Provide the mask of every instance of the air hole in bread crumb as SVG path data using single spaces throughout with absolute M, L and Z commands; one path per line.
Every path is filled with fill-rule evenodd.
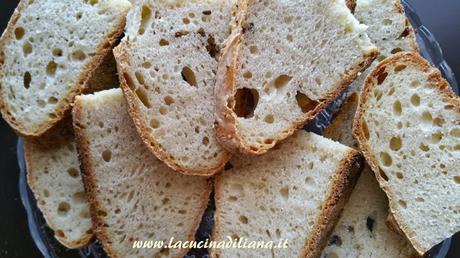
M 286 186 L 280 189 L 280 193 L 283 198 L 287 200 L 288 198 L 289 200 L 289 188 L 290 187 Z
M 424 202 L 425 201 L 424 198 L 420 197 L 417 197 L 414 199 L 418 202 Z
M 49 197 L 50 195 L 49 191 L 46 189 L 43 191 L 44 197 Z
M 274 122 L 274 118 L 273 115 L 267 115 L 266 117 L 265 115 L 264 121 L 267 123 L 272 124 Z
M 395 54 L 402 51 L 402 49 L 398 47 L 397 47 L 391 50 L 392 55 L 393 54 Z
M 105 162 L 110 162 L 112 156 L 112 152 L 109 150 L 107 149 L 102 152 L 102 157 Z
M 265 141 L 264 139 L 264 144 L 268 144 L 269 145 L 273 144 L 274 140 L 272 139 L 266 139 Z
M 396 177 L 399 179 L 403 179 L 404 177 L 402 173 L 400 172 L 396 172 Z
M 67 216 L 69 211 L 70 211 L 71 207 L 69 203 L 65 202 L 60 202 L 62 203 L 59 203 L 57 211 L 59 216 Z
M 400 101 L 398 100 L 396 100 L 393 105 L 393 113 L 396 115 L 401 115 L 402 111 L 402 105 Z
M 151 119 L 150 122 L 150 127 L 154 129 L 155 129 L 160 127 L 160 123 L 159 120 L 155 119 Z
M 454 176 L 453 178 L 455 183 L 460 184 L 460 176 Z
M 408 66 L 405 65 L 399 65 L 394 68 L 394 72 L 398 73 L 399 72 L 403 70 Z
M 248 79 L 252 78 L 252 73 L 249 71 L 247 71 L 243 73 L 243 77 L 246 79 Z
M 102 210 L 98 210 L 97 213 L 98 216 L 102 217 L 106 217 L 107 216 L 107 212 L 106 212 Z
M 23 48 L 23 53 L 26 55 L 30 54 L 32 52 L 33 48 L 30 42 L 29 43 L 28 41 L 24 43 Z
M 81 19 L 83 15 L 82 12 L 77 12 L 76 15 L 76 19 L 77 21 Z
M 455 151 L 460 151 L 460 144 L 458 144 L 454 146 L 453 149 Z
M 169 45 L 169 41 L 167 41 L 167 40 L 162 38 L 161 40 L 160 38 L 159 45 L 161 46 L 165 46 Z
M 385 55 L 381 55 L 377 57 L 377 61 L 381 62 L 382 61 L 387 57 Z
M 190 19 L 186 17 L 185 16 L 182 20 L 183 23 L 185 24 L 189 24 L 190 23 Z
M 168 106 L 173 104 L 174 103 L 174 99 L 170 96 L 166 96 L 165 98 L 164 96 L 164 101 L 167 106 L 168 104 Z
M 71 56 L 72 56 L 72 59 L 78 61 L 82 61 L 86 58 L 86 54 L 81 50 L 77 50 L 73 52 Z
M 450 133 L 451 136 L 456 138 L 460 138 L 460 128 L 455 128 L 451 130 Z
M 243 215 L 242 214 L 239 218 L 239 221 L 243 224 L 248 224 L 248 222 L 249 222 L 247 217 Z
M 315 109 L 318 104 L 318 102 L 310 99 L 304 94 L 298 91 L 297 92 L 295 97 L 298 105 L 303 113 L 306 113 Z
M 63 54 L 63 53 L 62 49 L 58 48 L 54 48 L 52 52 L 53 56 L 57 57 L 61 57 Z
M 373 94 L 374 92 L 374 96 L 376 99 L 376 101 L 380 101 L 381 97 L 382 99 L 383 93 L 378 89 L 374 89 Z
M 361 125 L 362 129 L 362 133 L 365 139 L 368 140 L 370 139 L 370 134 L 367 123 L 365 120 L 363 120 Z
M 420 104 L 420 96 L 417 94 L 413 94 L 411 97 L 410 102 L 411 100 L 412 105 L 417 106 L 421 105 Z
M 422 84 L 418 81 L 412 81 L 410 85 L 411 88 L 416 88 L 420 86 Z
M 208 146 L 209 144 L 209 138 L 205 136 L 202 141 L 203 145 Z
M 65 238 L 65 235 L 63 231 L 61 230 L 56 230 L 55 232 L 57 237 L 61 238 Z
M 425 152 L 429 151 L 430 150 L 429 146 L 428 146 L 423 143 L 421 143 L 419 147 L 419 149 Z
M 141 17 L 140 26 L 138 30 L 138 34 L 141 35 L 142 35 L 145 33 L 145 29 L 147 26 L 151 18 L 151 14 L 152 14 L 150 7 L 146 5 L 143 5 L 141 11 Z
M 384 69 L 383 69 L 379 71 L 377 75 L 377 84 L 380 85 L 383 83 L 388 75 L 387 71 L 386 73 Z
M 138 82 L 143 85 L 144 83 L 145 85 L 145 81 L 143 76 L 140 72 L 136 71 L 135 74 L 135 76 Z
M 402 145 L 402 141 L 400 137 L 392 137 L 390 140 L 390 148 L 395 151 L 399 151 L 397 150 L 401 149 Z
M 401 207 L 406 208 L 407 208 L 407 203 L 403 200 L 399 200 L 398 202 Z
M 441 117 L 437 117 L 433 120 L 433 124 L 436 126 L 441 127 L 445 124 L 445 120 L 444 118 L 440 116 Z
M 293 40 L 293 36 L 291 35 L 287 35 L 287 40 L 290 42 L 294 41 Z
M 249 49 L 251 54 L 255 54 L 259 51 L 258 50 L 257 46 L 253 45 L 254 46 L 250 46 Z
M 235 104 L 233 108 L 233 110 L 239 118 L 240 117 L 249 118 L 253 116 L 259 100 L 259 94 L 257 90 L 255 89 L 241 88 L 243 89 L 238 89 L 234 97 Z
M 23 80 L 23 84 L 24 88 L 29 89 L 31 81 L 31 76 L 30 71 L 29 73 L 28 71 L 24 73 Z
M 392 24 L 392 20 L 388 19 L 383 19 L 383 24 L 386 25 L 391 25 Z
M 442 140 L 443 136 L 444 135 L 440 132 L 435 132 L 437 133 L 433 133 L 431 137 L 431 139 L 432 143 L 436 144 L 440 142 Z
M 281 231 L 278 227 L 275 231 L 276 237 L 279 238 L 281 237 Z
M 197 87 L 197 82 L 195 74 L 188 66 L 184 67 L 183 68 L 181 74 L 182 75 L 182 79 L 188 83 L 190 85 L 194 87 Z
M 393 86 L 391 87 L 390 87 L 388 92 L 387 95 L 389 96 L 393 95 L 395 91 L 395 87 Z
M 152 64 L 149 62 L 144 62 L 143 64 L 142 62 L 142 67 L 147 69 L 151 68 Z
M 49 76 L 54 76 L 56 73 L 57 68 L 58 64 L 53 61 L 50 61 L 47 65 L 46 70 L 46 74 Z
M 86 193 L 84 192 L 77 192 L 75 193 L 74 193 L 72 197 L 74 202 L 79 203 L 85 203 L 86 201 Z
M 231 196 L 227 199 L 231 202 L 235 202 L 239 199 L 235 196 Z
M 391 155 L 390 155 L 386 152 L 381 152 L 380 155 L 380 159 L 383 165 L 387 167 L 390 167 L 392 164 L 392 159 Z
M 146 92 L 143 88 L 139 88 L 137 89 L 136 89 L 135 93 L 138 98 L 141 102 L 146 108 L 151 108 L 151 105 L 148 96 Z
M 15 34 L 15 38 L 18 40 L 22 39 L 25 33 L 25 31 L 23 27 L 17 27 L 14 32 Z
M 285 87 L 289 82 L 292 78 L 291 76 L 285 75 L 284 74 L 279 76 L 274 80 L 274 85 L 277 89 L 281 89 Z
M 80 217 L 84 219 L 86 219 L 90 218 L 90 215 L 88 209 L 82 209 L 79 214 Z
M 78 169 L 74 168 L 69 168 L 67 171 L 67 172 L 71 177 L 76 178 L 79 176 L 79 172 Z
M 433 121 L 431 113 L 427 111 L 426 111 L 422 113 L 422 117 L 421 118 L 423 123 L 428 124 L 432 124 L 432 119 Z

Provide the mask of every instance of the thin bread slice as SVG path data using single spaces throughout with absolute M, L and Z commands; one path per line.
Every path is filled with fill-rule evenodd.
M 388 212 L 388 201 L 384 193 L 380 188 L 370 168 L 366 165 L 363 170 L 357 183 L 330 238 L 327 246 L 323 251 L 321 257 L 327 258 L 360 257 L 378 258 L 383 257 L 404 258 L 417 257 L 417 253 L 406 238 L 399 235 L 388 228 L 386 224 Z M 358 105 L 358 97 L 357 93 L 352 93 L 342 105 L 340 110 L 335 115 L 331 124 L 323 131 L 323 136 L 354 148 L 358 146 L 352 135 L 353 118 Z
M 219 145 L 213 131 L 214 113 L 214 97 L 213 93 L 218 59 L 221 47 L 229 31 L 230 16 L 233 0 L 218 0 L 190 1 L 178 0 L 162 1 L 158 0 L 148 1 L 137 1 L 127 20 L 126 36 L 114 51 L 117 60 L 121 86 L 128 102 L 130 114 L 143 141 L 156 156 L 176 171 L 187 174 L 202 175 L 211 175 L 221 170 L 230 157 L 229 153 Z
M 263 153 L 311 120 L 333 100 L 354 80 L 359 72 L 370 64 L 379 52 L 365 33 L 366 26 L 359 23 L 353 16 L 343 0 L 324 1 L 318 0 L 258 1 L 250 0 L 238 2 L 233 23 L 233 32 L 228 40 L 219 63 L 216 85 L 216 131 L 219 141 L 232 152 L 259 154 Z
M 27 170 L 27 178 L 29 186 L 34 194 L 37 204 L 43 215 L 48 225 L 54 232 L 55 238 L 66 247 L 71 248 L 78 248 L 87 244 L 92 238 L 92 224 L 89 212 L 89 206 L 80 172 L 80 166 L 77 152 L 71 128 L 71 122 L 67 122 L 64 126 L 60 126 L 50 132 L 45 136 L 33 140 L 25 138 L 24 147 Z
M 405 51 L 411 51 L 418 52 L 419 48 L 415 38 L 415 34 L 413 29 L 404 13 L 404 9 L 399 0 L 354 0 L 353 13 L 357 20 L 369 27 L 367 33 L 372 42 L 380 49 L 380 56 L 373 62 L 371 66 L 362 73 L 350 86 L 350 91 L 360 91 L 367 76 L 378 63 L 387 57 L 398 52 Z
M 339 217 L 340 213 L 348 198 L 359 175 L 361 157 L 358 152 L 341 144 L 302 130 L 298 132 L 267 154 L 256 157 L 236 157 L 232 159 L 223 173 L 217 176 L 215 186 L 216 214 L 212 240 L 221 241 L 230 237 L 235 241 L 273 241 L 276 245 L 281 239 L 288 242 L 288 248 L 258 249 L 234 248 L 212 250 L 212 257 L 318 257 L 326 243 L 330 233 Z
M 94 224 L 96 237 L 101 241 L 104 249 L 110 257 L 183 257 L 188 249 L 144 248 L 133 248 L 135 240 L 154 240 L 168 242 L 172 236 L 175 241 L 189 241 L 194 239 L 195 233 L 207 204 L 213 184 L 207 178 L 187 176 L 174 172 L 151 154 L 142 142 L 127 112 L 127 105 L 120 89 L 112 89 L 89 95 L 80 96 L 76 98 L 73 114 L 78 147 L 82 164 L 84 184 L 87 189 L 91 215 Z
M 75 0 L 21 0 L 0 40 L 0 106 L 3 117 L 17 132 L 24 136 L 39 136 L 44 133 L 65 117 L 71 107 L 74 97 L 84 91 L 95 70 L 101 63 L 106 55 L 110 53 L 111 47 L 123 31 L 125 16 L 132 4 L 125 0 L 103 0 L 97 1 Z
M 418 252 L 422 254 L 438 243 L 460 230 L 460 208 L 459 204 L 460 188 L 460 116 L 460 98 L 456 96 L 450 88 L 448 82 L 442 78 L 440 71 L 433 67 L 417 53 L 404 52 L 393 55 L 381 62 L 367 77 L 354 124 L 354 134 L 381 187 L 387 194 L 392 214 L 401 229 Z

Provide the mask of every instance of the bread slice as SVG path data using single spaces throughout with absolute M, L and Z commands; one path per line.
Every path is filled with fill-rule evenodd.
M 346 202 L 359 175 L 361 157 L 358 152 L 341 144 L 302 130 L 298 132 L 267 154 L 257 157 L 239 157 L 232 159 L 227 166 L 227 170 L 217 176 L 215 190 L 216 210 L 213 240 L 219 241 L 224 240 L 228 241 L 227 237 L 250 241 L 274 241 L 275 245 L 282 239 L 287 239 L 289 248 L 271 249 L 248 249 L 240 248 L 218 249 L 212 250 L 212 257 L 318 257 L 326 243 L 330 233 L 339 217 L 341 211 Z
M 393 55 L 381 62 L 371 73 L 366 80 L 354 125 L 354 134 L 380 185 L 388 196 L 392 214 L 401 229 L 418 252 L 422 254 L 438 243 L 460 230 L 460 209 L 458 196 L 460 196 L 460 124 L 460 98 L 455 96 L 448 83 L 442 78 L 441 73 L 416 53 L 404 52 Z
M 3 117 L 16 131 L 24 136 L 39 136 L 55 125 L 59 121 L 64 118 L 66 113 L 71 107 L 74 97 L 86 89 L 89 80 L 122 32 L 125 21 L 125 16 L 132 4 L 125 0 L 102 0 L 98 1 L 76 0 L 21 0 L 0 40 L 0 106 Z
M 302 1 L 298 0 L 254 1 L 239 1 L 232 34 L 228 40 L 219 63 L 216 86 L 216 130 L 218 138 L 223 145 L 232 152 L 259 154 L 264 153 L 278 142 L 292 134 L 295 130 L 311 120 L 333 100 L 352 82 L 360 71 L 369 65 L 378 53 L 377 49 L 370 41 L 365 33 L 366 27 L 357 21 L 346 6 L 344 0 L 325 1 L 315 0 Z
M 92 238 L 92 224 L 89 212 L 89 206 L 81 177 L 78 156 L 71 128 L 71 121 L 63 126 L 57 127 L 45 136 L 35 140 L 25 139 L 24 144 L 28 183 L 37 201 L 37 204 L 43 215 L 48 225 L 54 232 L 55 238 L 66 247 L 71 248 L 78 248 L 87 244 Z
M 142 249 L 132 248 L 135 240 L 153 240 L 169 242 L 170 238 L 174 236 L 174 241 L 194 240 L 194 235 L 206 207 L 212 187 L 211 181 L 203 177 L 195 177 L 182 175 L 173 171 L 153 156 L 141 141 L 127 112 L 127 105 L 119 88 L 96 93 L 92 95 L 84 95 L 76 98 L 73 114 L 79 152 L 82 165 L 85 186 L 87 190 L 96 237 L 101 241 L 104 249 L 110 257 L 155 257 L 163 255 L 169 257 L 183 257 L 188 249 L 146 248 Z
M 337 257 L 373 257 L 377 258 L 384 257 L 403 258 L 416 257 L 417 254 L 407 239 L 390 230 L 386 224 L 386 220 L 388 213 L 388 201 L 384 193 L 380 188 L 370 168 L 366 165 L 343 211 L 342 215 L 329 239 L 329 243 L 323 251 L 321 257 L 330 258 Z M 340 110 L 336 113 L 332 122 L 325 130 L 322 134 L 326 137 L 352 147 L 357 147 L 357 142 L 353 139 L 352 134 L 353 118 L 358 105 L 358 97 L 357 93 L 352 93 L 342 105 Z
M 211 175 L 221 170 L 230 157 L 229 153 L 218 144 L 213 132 L 214 112 L 214 89 L 217 61 L 223 42 L 228 35 L 230 18 L 233 0 L 210 0 L 198 1 L 194 0 L 148 1 L 138 1 L 128 17 L 125 37 L 114 51 L 118 63 L 121 85 L 128 103 L 130 114 L 142 139 L 152 152 L 174 170 L 187 174 L 200 175 Z
M 411 51 L 418 52 L 419 48 L 415 38 L 414 30 L 413 29 L 404 13 L 404 9 L 399 0 L 353 0 L 353 13 L 357 20 L 370 27 L 366 31 L 371 41 L 380 49 L 380 55 L 372 64 L 369 68 L 364 71 L 350 86 L 350 92 L 354 91 L 359 92 L 361 89 L 367 76 L 378 63 L 387 57 L 398 52 L 405 51 Z

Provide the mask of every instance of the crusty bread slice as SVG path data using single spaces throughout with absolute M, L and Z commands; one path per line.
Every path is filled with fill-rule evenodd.
M 455 96 L 448 83 L 442 77 L 440 72 L 417 54 L 412 52 L 404 52 L 393 55 L 381 62 L 370 74 L 366 80 L 354 124 L 354 134 L 380 185 L 388 196 L 392 214 L 401 229 L 418 252 L 422 254 L 460 229 L 460 208 L 459 204 L 460 188 L 460 116 L 460 98 Z
M 380 56 L 373 62 L 371 66 L 362 73 L 350 86 L 350 92 L 354 91 L 359 92 L 361 89 L 367 76 L 378 63 L 387 57 L 398 52 L 405 51 L 411 51 L 418 52 L 419 49 L 415 37 L 414 31 L 407 18 L 404 13 L 404 9 L 399 0 L 353 0 L 349 7 L 351 7 L 357 20 L 369 27 L 367 33 L 372 42 L 380 49 Z
M 62 126 L 56 127 L 45 136 L 33 140 L 29 139 L 25 139 L 24 144 L 28 183 L 34 195 L 38 205 L 48 225 L 54 232 L 55 238 L 61 243 L 69 248 L 77 248 L 86 245 L 92 238 L 92 224 L 89 212 L 89 208 L 80 172 L 80 166 L 77 152 L 71 128 L 71 121 Z
M 74 97 L 84 91 L 95 70 L 110 51 L 112 46 L 122 32 L 125 21 L 125 16 L 132 4 L 125 0 L 101 0 L 97 1 L 79 0 L 21 0 L 0 40 L 0 106 L 3 117 L 17 132 L 25 136 L 39 136 L 48 130 L 65 117 L 71 107 Z
M 362 257 L 375 258 L 387 257 L 398 258 L 403 258 L 416 257 L 417 254 L 411 245 L 407 240 L 389 229 L 386 225 L 386 220 L 388 213 L 388 201 L 384 193 L 380 188 L 369 167 L 365 166 L 348 202 L 345 206 L 342 215 L 330 237 L 328 245 L 323 251 L 321 257 L 328 258 Z M 358 97 L 357 93 L 352 93 L 342 105 L 340 110 L 335 114 L 331 124 L 325 130 L 322 135 L 326 137 L 351 147 L 357 147 L 358 144 L 352 135 L 353 118 L 358 105 Z
M 227 238 L 255 241 L 274 241 L 276 245 L 280 239 L 287 239 L 289 248 L 285 249 L 246 249 L 242 248 L 216 249 L 212 250 L 212 257 L 318 257 L 326 243 L 329 235 L 339 217 L 341 211 L 359 175 L 361 157 L 358 152 L 345 146 L 312 133 L 308 133 L 302 130 L 298 132 L 267 154 L 256 157 L 234 157 L 227 166 L 227 170 L 217 176 L 215 190 L 216 210 L 213 240 L 228 240 Z
M 155 240 L 168 242 L 172 236 L 177 241 L 192 240 L 208 202 L 212 184 L 207 178 L 182 175 L 173 171 L 153 156 L 141 141 L 127 112 L 127 105 L 119 88 L 77 97 L 73 112 L 74 124 L 83 172 L 83 177 L 90 204 L 90 209 L 97 237 L 110 257 L 166 257 L 183 257 L 188 249 L 139 249 L 133 248 L 133 240 Z
M 128 16 L 125 37 L 122 42 L 114 51 L 117 60 L 121 86 L 128 102 L 130 114 L 143 141 L 156 156 L 176 171 L 187 174 L 202 175 L 211 175 L 221 170 L 230 157 L 229 153 L 219 145 L 213 131 L 214 113 L 214 88 L 218 57 L 224 40 L 228 37 L 231 10 L 233 0 L 176 0 L 162 1 L 158 0 L 148 1 L 138 1 Z
M 353 16 L 343 0 L 324 1 L 318 0 L 290 0 L 260 1 L 250 0 L 238 2 L 232 34 L 226 43 L 226 47 L 220 60 L 216 83 L 216 130 L 219 141 L 232 152 L 260 154 L 273 147 L 276 143 L 292 134 L 295 130 L 311 120 L 333 100 L 352 82 L 360 71 L 369 65 L 379 52 L 365 33 L 366 26 L 359 23 Z

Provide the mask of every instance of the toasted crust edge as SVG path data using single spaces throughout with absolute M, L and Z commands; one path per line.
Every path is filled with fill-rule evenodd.
M 218 140 L 222 146 L 232 153 L 254 154 L 259 155 L 265 153 L 274 146 L 294 133 L 296 129 L 303 127 L 307 122 L 311 121 L 314 117 L 328 106 L 332 101 L 336 99 L 347 86 L 351 84 L 358 75 L 358 73 L 368 67 L 373 61 L 378 56 L 379 52 L 376 48 L 369 52 L 363 55 L 362 60 L 357 62 L 354 66 L 345 72 L 341 81 L 337 83 L 336 87 L 325 95 L 319 102 L 315 109 L 304 114 L 296 120 L 273 140 L 272 144 L 266 144 L 260 148 L 247 145 L 239 134 L 236 123 L 237 117 L 234 111 L 227 104 L 234 102 L 234 89 L 237 59 L 241 42 L 244 35 L 244 21 L 247 17 L 249 1 L 242 1 L 237 8 L 238 10 L 234 16 L 235 21 L 233 22 L 232 35 L 227 39 L 225 48 L 222 51 L 222 55 L 218 65 L 215 90 L 216 106 L 214 129 Z
M 414 52 L 400 52 L 387 58 L 377 65 L 373 71 L 367 77 L 363 88 L 354 121 L 353 128 L 353 134 L 358 143 L 361 150 L 367 162 L 371 168 L 382 189 L 386 194 L 389 200 L 389 206 L 391 215 L 393 216 L 399 227 L 416 250 L 421 256 L 429 250 L 425 248 L 415 239 L 409 237 L 412 233 L 399 214 L 397 206 L 392 200 L 393 198 L 392 191 L 388 186 L 386 182 L 379 174 L 379 166 L 376 158 L 372 153 L 371 148 L 366 139 L 363 132 L 363 126 L 362 124 L 364 117 L 371 90 L 374 86 L 374 82 L 380 73 L 384 71 L 387 66 L 394 65 L 400 62 L 408 62 L 416 66 L 425 73 L 432 88 L 438 90 L 440 94 L 444 99 L 452 101 L 454 107 L 459 114 L 460 112 L 460 99 L 451 89 L 448 82 L 443 78 L 441 73 L 438 69 L 431 66 L 429 62 L 424 59 L 418 54 Z
M 100 240 L 104 249 L 107 253 L 109 257 L 118 258 L 122 258 L 111 245 L 110 236 L 106 229 L 104 218 L 98 215 L 98 211 L 103 210 L 98 200 L 97 188 L 98 182 L 94 176 L 93 165 L 89 154 L 89 142 L 85 139 L 89 139 L 85 132 L 85 128 L 81 123 L 82 119 L 81 106 L 79 98 L 78 96 L 76 99 L 74 108 L 72 112 L 76 143 L 79 155 L 80 163 L 84 185 L 88 198 L 88 202 L 90 206 L 90 213 L 93 224 L 93 230 L 96 238 Z M 192 222 L 192 229 L 188 236 L 188 240 L 194 240 L 196 231 L 198 228 L 208 204 L 213 187 L 213 178 L 207 179 L 207 184 L 206 188 L 203 192 L 203 200 L 199 207 L 200 213 L 196 220 Z M 182 258 L 187 253 L 189 249 L 184 249 L 176 258 Z
M 135 94 L 128 85 L 124 74 L 129 73 L 124 67 L 125 64 L 130 64 L 130 60 L 126 48 L 128 48 L 126 41 L 122 41 L 120 45 L 116 47 L 113 51 L 117 64 L 117 68 L 119 76 L 120 86 L 123 92 L 128 105 L 128 112 L 135 125 L 137 131 L 143 142 L 154 155 L 175 171 L 186 175 L 205 176 L 211 176 L 221 171 L 225 165 L 233 155 L 224 149 L 222 150 L 223 154 L 222 158 L 215 166 L 206 168 L 189 168 L 182 166 L 163 148 L 160 145 L 157 141 L 148 134 L 148 130 L 139 113 L 139 108 L 137 103 Z
M 327 242 L 329 236 L 339 219 L 341 213 L 349 198 L 363 168 L 362 163 L 363 159 L 360 153 L 353 149 L 349 149 L 342 159 L 334 175 L 334 179 L 332 183 L 332 188 L 328 191 L 326 199 L 318 216 L 315 224 L 312 229 L 310 238 L 306 240 L 300 257 L 310 258 L 311 257 L 319 257 Z M 214 190 L 216 209 L 214 217 L 214 225 L 212 231 L 212 239 L 220 239 L 220 234 L 219 227 L 220 223 L 220 219 L 222 196 L 220 189 L 222 184 L 222 175 L 218 174 L 215 179 Z M 211 257 L 217 258 L 219 254 L 219 250 L 211 249 Z
M 57 125 L 59 121 L 70 115 L 74 98 L 88 89 L 88 83 L 95 74 L 95 70 L 101 65 L 105 58 L 123 33 L 126 20 L 126 14 L 129 10 L 121 17 L 119 23 L 114 26 L 112 30 L 108 32 L 108 36 L 101 43 L 97 48 L 95 52 L 96 54 L 87 62 L 86 67 L 83 68 L 75 84 L 65 97 L 59 101 L 55 108 L 56 118 L 45 120 L 33 130 L 29 130 L 22 125 L 17 123 L 14 118 L 9 112 L 8 105 L 3 101 L 2 92 L 1 80 L 3 77 L 3 69 L 2 69 L 5 57 L 4 48 L 7 43 L 13 39 L 14 28 L 21 15 L 22 11 L 30 4 L 31 0 L 21 0 L 14 12 L 3 34 L 0 39 L 0 112 L 5 120 L 13 129 L 18 134 L 25 138 L 35 138 L 42 135 Z
M 27 171 L 27 181 L 28 185 L 32 192 L 37 202 L 37 206 L 38 206 L 48 226 L 53 230 L 54 236 L 61 244 L 70 249 L 76 249 L 85 246 L 93 239 L 94 235 L 92 234 L 85 234 L 78 240 L 72 241 L 68 241 L 64 238 L 60 237 L 55 233 L 59 228 L 55 226 L 51 215 L 50 217 L 40 203 L 41 197 L 41 193 L 40 189 L 36 186 L 35 181 L 32 175 L 34 175 L 36 170 L 33 162 L 31 161 L 32 145 L 37 143 L 27 139 L 24 139 L 24 154 L 26 163 Z

